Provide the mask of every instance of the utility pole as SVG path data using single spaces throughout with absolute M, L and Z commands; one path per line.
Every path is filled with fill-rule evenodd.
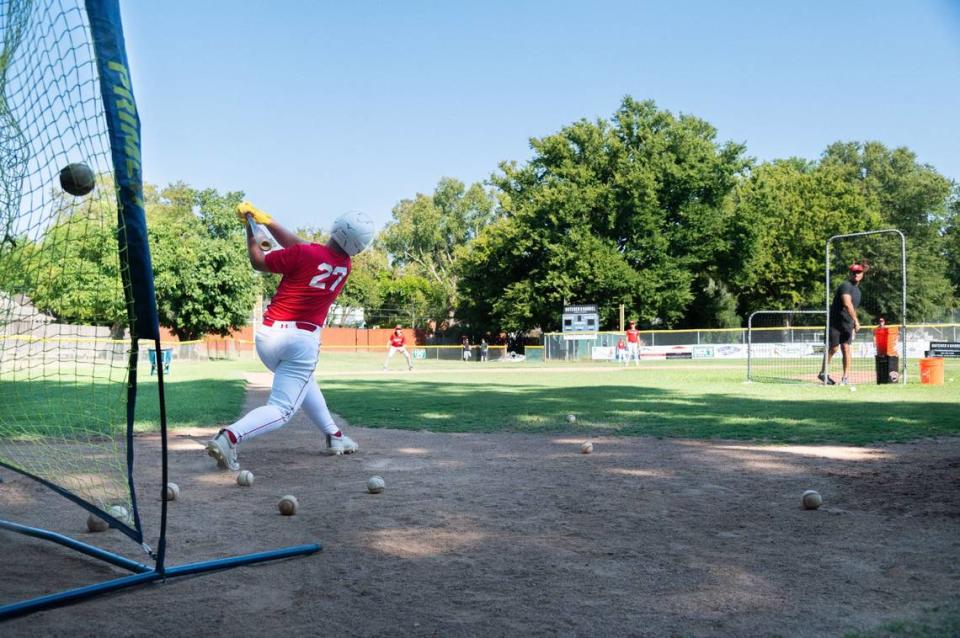
M 619 331 L 623 332 L 625 328 L 625 306 L 621 303 L 619 307 L 619 324 L 620 322 Z

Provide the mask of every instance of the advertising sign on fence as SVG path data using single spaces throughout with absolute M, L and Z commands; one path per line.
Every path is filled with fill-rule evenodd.
M 611 347 L 595 346 L 592 349 L 591 358 L 594 360 L 613 360 L 615 357 L 615 348 Z
M 927 352 L 925 356 L 935 357 L 960 358 L 960 342 L 945 342 L 931 341 Z

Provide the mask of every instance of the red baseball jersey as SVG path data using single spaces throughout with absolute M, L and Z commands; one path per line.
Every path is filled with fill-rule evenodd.
M 294 245 L 284 249 L 267 253 L 265 257 L 266 266 L 272 272 L 283 275 L 276 293 L 266 311 L 264 317 L 276 321 L 301 321 L 323 326 L 330 307 L 342 290 L 351 269 L 350 257 L 336 252 L 324 245 L 310 243 Z
M 398 336 L 396 333 L 392 333 L 390 339 L 390 347 L 400 348 L 404 346 L 405 342 L 405 337 L 402 333 Z
M 626 334 L 628 342 L 633 343 L 640 343 L 640 330 L 633 328 L 626 330 Z
M 626 349 L 626 345 L 623 340 L 620 340 L 617 345 L 617 348 L 620 349 Z

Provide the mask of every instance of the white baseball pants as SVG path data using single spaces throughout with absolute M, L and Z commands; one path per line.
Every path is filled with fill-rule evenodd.
M 412 367 L 412 362 L 409 354 L 405 347 L 398 347 L 390 346 L 390 347 L 384 362 L 383 367 L 386 368 L 390 359 L 397 353 L 402 353 L 407 363 L 408 367 Z
M 627 342 L 627 357 L 625 363 L 629 362 L 631 359 L 635 361 L 637 366 L 639 366 L 640 358 L 640 344 L 636 342 Z
M 314 371 L 318 360 L 320 344 L 320 328 L 312 332 L 295 327 L 294 322 L 275 322 L 273 326 L 262 326 L 257 330 L 255 338 L 256 349 L 260 359 L 274 374 L 271 392 L 267 404 L 251 411 L 227 428 L 236 436 L 238 442 L 261 435 L 281 427 L 287 423 L 301 406 L 311 421 L 325 434 L 334 434 L 339 430 L 330 413 L 322 393 L 314 380 Z

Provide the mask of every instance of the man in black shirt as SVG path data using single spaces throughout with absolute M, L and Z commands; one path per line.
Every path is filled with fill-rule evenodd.
M 848 383 L 851 361 L 851 345 L 860 326 L 856 309 L 860 306 L 861 294 L 859 287 L 865 272 L 865 266 L 854 263 L 849 268 L 849 279 L 843 282 L 838 288 L 831 304 L 829 320 L 830 325 L 829 344 L 829 349 L 818 378 L 830 385 L 835 385 L 835 381 L 827 375 L 830 362 L 839 347 L 842 351 L 843 371 L 842 384 Z

